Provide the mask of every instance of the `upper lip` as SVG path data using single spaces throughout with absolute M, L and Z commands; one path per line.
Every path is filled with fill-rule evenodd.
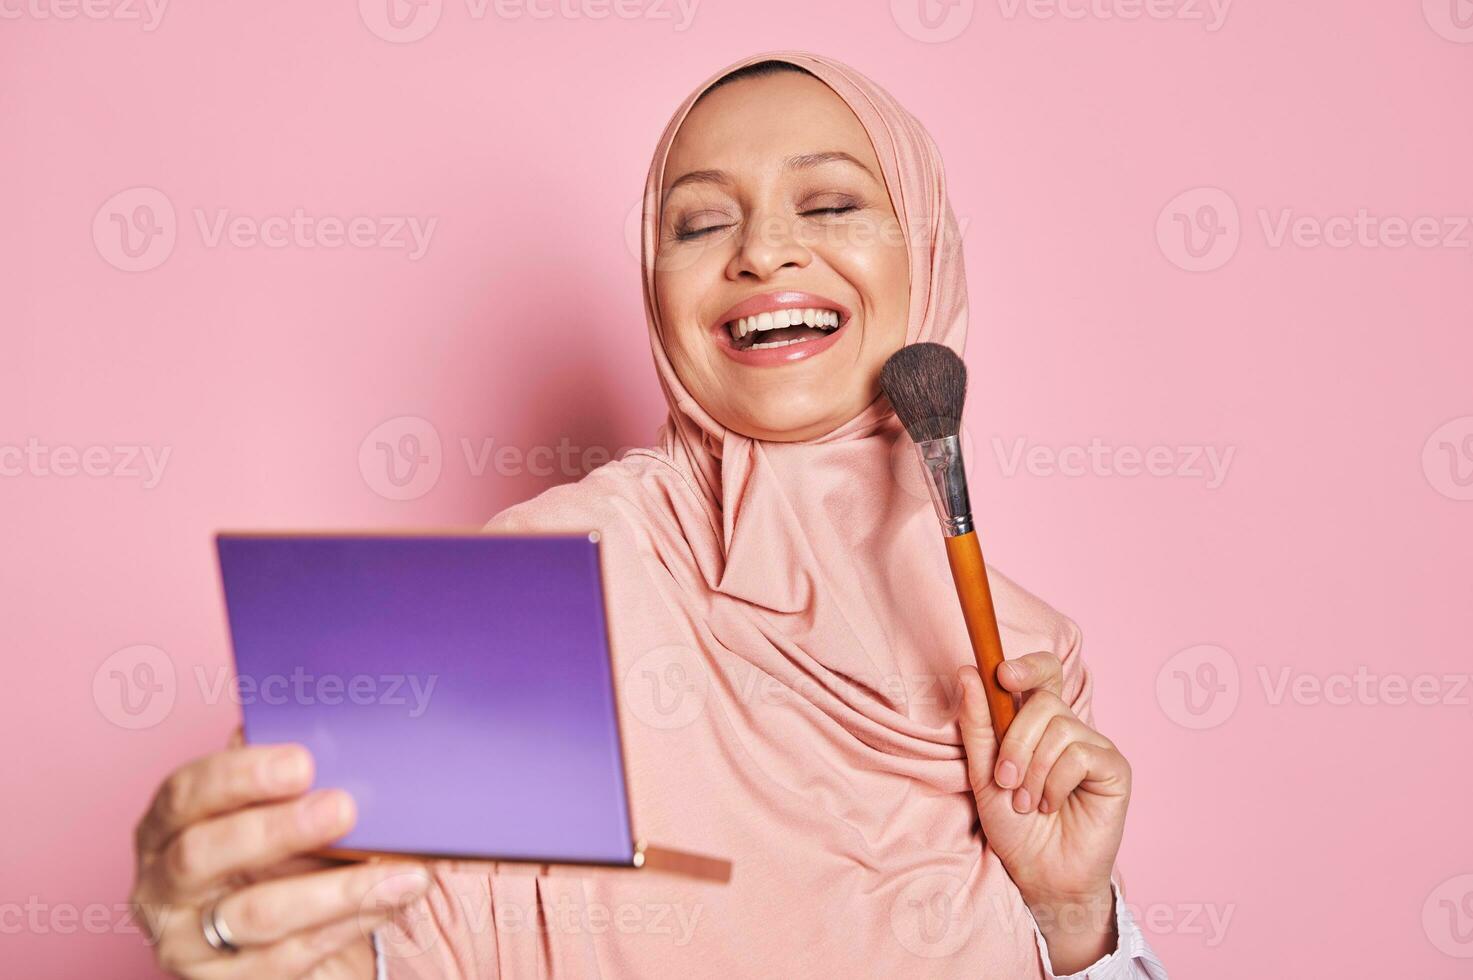
M 738 303 L 722 314 L 715 324 L 716 328 L 724 328 L 726 324 L 744 317 L 785 309 L 801 308 L 830 309 L 838 312 L 841 327 L 852 315 L 846 307 L 826 297 L 802 291 L 783 290 L 754 295 Z

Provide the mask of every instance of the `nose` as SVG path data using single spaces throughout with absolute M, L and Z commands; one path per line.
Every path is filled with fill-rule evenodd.
M 727 267 L 727 277 L 732 280 L 749 279 L 765 280 L 784 268 L 802 269 L 811 262 L 811 254 L 808 248 L 795 237 L 792 222 L 785 218 L 773 215 L 762 216 L 754 215 L 744 228 L 735 253 Z

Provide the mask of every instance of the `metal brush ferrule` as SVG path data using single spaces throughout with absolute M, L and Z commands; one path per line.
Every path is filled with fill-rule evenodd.
M 948 436 L 943 438 L 919 442 L 915 444 L 923 468 L 926 474 L 926 484 L 946 537 L 955 537 L 970 533 L 974 529 L 960 440 L 958 436 Z

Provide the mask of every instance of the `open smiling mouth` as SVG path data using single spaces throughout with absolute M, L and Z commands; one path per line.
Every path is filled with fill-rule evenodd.
M 784 309 L 741 317 L 725 324 L 735 350 L 764 350 L 805 343 L 820 339 L 837 331 L 842 324 L 841 314 L 836 310 L 819 307 Z

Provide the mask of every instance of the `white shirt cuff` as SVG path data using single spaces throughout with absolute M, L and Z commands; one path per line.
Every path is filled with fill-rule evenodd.
M 1120 893 L 1118 884 L 1112 879 L 1111 884 L 1118 940 L 1116 949 L 1082 970 L 1065 976 L 1058 976 L 1053 970 L 1046 941 L 1036 922 L 1033 926 L 1047 980 L 1167 980 L 1167 974 L 1160 960 L 1146 942 Z
M 375 971 L 374 976 L 376 980 L 387 980 L 387 968 L 380 941 L 379 929 L 375 929 L 371 934 L 371 941 L 374 954 Z

